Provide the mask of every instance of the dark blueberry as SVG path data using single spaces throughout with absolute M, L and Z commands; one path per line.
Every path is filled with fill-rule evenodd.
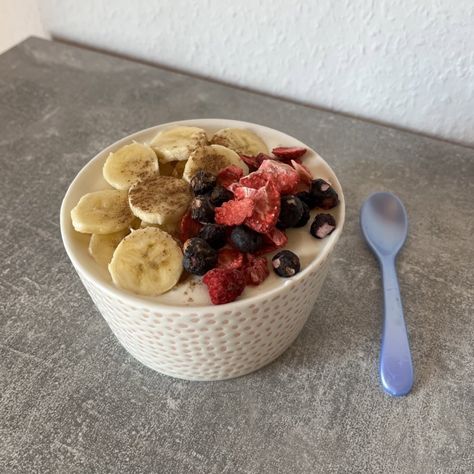
M 230 239 L 235 248 L 245 253 L 253 253 L 260 249 L 263 243 L 262 235 L 245 226 L 241 225 L 234 228 L 231 233 Z
M 198 236 L 208 242 L 210 246 L 215 249 L 219 249 L 226 244 L 226 226 L 222 225 L 214 224 L 205 224 L 199 232 Z
M 314 237 L 318 239 L 322 239 L 333 232 L 336 227 L 336 222 L 333 216 L 329 214 L 319 214 L 315 216 L 314 220 L 311 225 L 310 232 Z
M 216 207 L 220 207 L 223 203 L 233 199 L 233 193 L 220 185 L 216 185 L 210 194 L 210 200 L 212 204 Z
M 191 203 L 191 215 L 192 219 L 196 220 L 202 223 L 210 223 L 214 222 L 214 206 L 212 205 L 208 196 L 196 196 Z
M 280 205 L 281 204 L 279 217 L 277 223 L 277 228 L 284 229 L 295 226 L 300 220 L 302 218 L 304 210 L 302 201 L 297 197 L 293 195 L 286 195 L 281 197 Z
M 304 191 L 296 194 L 297 197 L 311 209 L 315 207 L 315 199 L 314 199 L 309 191 Z
M 217 262 L 217 251 L 210 246 L 203 238 L 191 238 L 184 243 L 183 250 L 184 251 L 183 266 L 186 271 L 192 274 L 199 275 L 203 275 L 208 271 L 216 266 Z
M 300 219 L 293 227 L 301 227 L 305 226 L 308 221 L 310 217 L 310 210 L 308 206 L 305 202 L 302 202 L 303 209 L 303 213 L 301 218 Z
M 310 192 L 311 198 L 311 203 L 307 205 L 311 208 L 315 207 L 327 210 L 337 206 L 339 202 L 338 196 L 336 191 L 327 182 L 322 179 L 317 179 L 312 181 Z
M 282 250 L 275 255 L 272 259 L 272 266 L 275 273 L 281 277 L 289 278 L 293 276 L 300 271 L 300 262 L 298 256 L 294 253 L 288 250 Z
M 200 195 L 205 194 L 211 192 L 216 184 L 216 176 L 210 173 L 203 170 L 199 170 L 191 179 L 190 184 L 193 191 L 195 195 Z

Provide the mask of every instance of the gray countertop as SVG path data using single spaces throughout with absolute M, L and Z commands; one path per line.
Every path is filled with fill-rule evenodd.
M 340 472 L 449 473 L 473 472 L 474 380 L 473 268 L 474 256 L 474 150 L 382 126 L 264 96 L 67 45 L 31 38 L 0 56 L 0 210 L 3 223 L 0 250 L 0 472 L 255 473 L 325 473 Z M 225 382 L 199 383 L 176 380 L 151 371 L 136 361 L 120 346 L 91 301 L 63 250 L 59 229 L 59 207 L 66 188 L 80 168 L 103 147 L 136 130 L 164 122 L 197 117 L 235 118 L 260 123 L 292 134 L 317 149 L 335 169 L 346 193 L 347 223 L 320 298 L 299 338 L 279 360 L 251 375 Z M 410 236 L 397 264 L 416 375 L 415 389 L 407 398 L 393 399 L 379 388 L 377 370 L 382 304 L 378 268 L 359 233 L 358 212 L 362 199 L 375 190 L 392 190 L 404 200 L 410 217 Z

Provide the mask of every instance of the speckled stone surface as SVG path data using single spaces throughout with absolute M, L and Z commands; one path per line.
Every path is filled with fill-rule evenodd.
M 61 44 L 31 38 L 0 57 L 0 211 L 3 223 L 0 252 L 0 473 L 56 472 L 201 473 L 466 473 L 474 470 L 474 329 L 473 318 L 474 150 L 266 97 Z M 62 248 L 58 223 L 61 198 L 76 173 L 97 151 L 128 133 L 162 122 L 187 118 L 218 117 L 254 121 L 290 133 L 316 148 L 334 168 L 344 188 L 347 202 L 347 224 L 320 297 L 308 322 L 295 344 L 274 363 L 251 375 L 225 382 L 197 383 L 176 380 L 154 373 L 131 358 L 116 340 L 87 295 Z M 397 264 L 417 379 L 412 395 L 396 400 L 380 391 L 377 374 L 382 305 L 378 268 L 359 233 L 358 210 L 363 199 L 376 189 L 396 192 L 405 203 L 411 220 L 410 236 Z

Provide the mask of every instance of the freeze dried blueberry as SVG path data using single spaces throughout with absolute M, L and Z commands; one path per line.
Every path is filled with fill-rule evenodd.
M 294 253 L 288 250 L 284 250 L 277 253 L 272 259 L 272 266 L 275 273 L 281 277 L 287 278 L 293 276 L 300 271 L 300 262 L 298 256 Z
M 209 224 L 204 225 L 197 236 L 207 241 L 209 245 L 215 249 L 219 249 L 225 245 L 226 241 L 226 226 L 217 224 Z
M 301 227 L 305 226 L 308 221 L 310 217 L 310 210 L 308 206 L 305 202 L 302 202 L 303 209 L 303 213 L 301 218 L 300 219 L 293 227 Z
M 298 193 L 297 192 L 296 196 L 311 209 L 315 206 L 315 201 L 312 197 L 311 193 L 308 191 L 303 191 Z
M 277 223 L 277 228 L 284 229 L 295 226 L 300 220 L 302 218 L 304 210 L 302 201 L 294 195 L 286 195 L 281 197 L 280 204 L 280 212 Z
M 202 223 L 210 223 L 214 222 L 214 206 L 212 205 L 208 196 L 196 196 L 191 203 L 191 215 L 192 219 L 196 220 Z
M 184 244 L 183 249 L 184 255 L 183 262 L 183 266 L 185 270 L 192 274 L 199 275 L 203 275 L 208 271 L 216 266 L 218 256 L 217 251 L 210 246 L 203 238 L 190 238 Z
M 322 239 L 329 235 L 333 232 L 336 227 L 336 222 L 333 216 L 329 214 L 320 214 L 316 215 L 312 224 L 310 230 L 311 235 L 318 239 Z
M 200 195 L 208 193 L 212 191 L 216 184 L 216 176 L 204 170 L 199 170 L 191 179 L 190 184 L 193 191 L 195 195 Z
M 210 200 L 212 204 L 216 207 L 220 207 L 224 203 L 232 199 L 233 199 L 233 193 L 222 186 L 220 185 L 216 185 L 210 194 Z
M 322 179 L 317 179 L 312 181 L 311 186 L 310 192 L 311 198 L 310 197 L 311 203 L 308 203 L 309 207 L 312 208 L 317 207 L 326 210 L 333 208 L 337 206 L 339 202 L 338 196 L 335 190 L 331 187 L 329 183 Z
M 234 247 L 242 252 L 247 253 L 254 253 L 262 247 L 263 241 L 262 235 L 247 227 L 243 225 L 241 225 L 234 228 L 231 233 L 230 239 Z

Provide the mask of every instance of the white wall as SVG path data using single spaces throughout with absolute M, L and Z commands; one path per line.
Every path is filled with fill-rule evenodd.
M 40 17 L 38 4 L 38 0 L 0 0 L 0 54 L 13 46 L 27 37 L 33 35 L 43 37 L 49 37 L 43 27 Z
M 121 53 L 253 89 L 464 142 L 474 144 L 474 0 L 157 0 L 117 0 L 113 1 L 83 0 L 40 0 L 45 27 L 55 36 Z

